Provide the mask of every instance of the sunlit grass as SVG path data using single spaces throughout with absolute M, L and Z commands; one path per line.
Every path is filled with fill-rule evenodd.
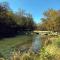
M 20 51 L 12 51 L 10 56 L 9 56 L 10 60 L 60 60 L 60 45 L 59 45 L 60 44 L 60 37 L 52 41 L 52 43 L 42 47 L 40 51 L 39 54 L 35 54 L 33 51 L 29 50 L 28 51 L 21 54 L 21 52 Z M 28 39 L 27 39 L 27 36 L 25 36 L 24 38 L 22 38 L 22 36 L 20 36 L 21 38 L 19 38 L 17 37 L 16 39 L 18 39 L 18 41 L 16 41 L 14 40 L 15 42 L 18 42 L 16 44 L 12 41 L 12 43 L 9 44 L 9 45 L 11 47 L 11 46 L 14 46 L 19 43 L 20 39 L 22 40 L 22 39 L 24 39 L 25 42 L 22 43 L 22 41 L 20 42 L 20 44 L 23 44 L 28 41 L 25 41 L 25 39 L 27 39 L 28 40 L 29 39 L 29 40 L 32 39 L 29 36 Z M 13 45 L 13 43 L 15 44 Z M 15 39 L 15 38 L 12 38 Z M 11 38 L 10 38 L 11 39 Z M 2 41 L 1 41 L 2 42 Z M 8 41 L 7 42 L 8 42 Z M 10 41 L 9 41 L 10 42 Z M 6 43 L 5 43 L 6 44 Z M 12 45 L 11 45 L 12 44 Z M 2 47 L 1 48 L 2 48 Z
M 11 60 L 60 60 L 60 48 L 57 46 L 57 42 L 59 42 L 60 39 L 59 40 L 57 39 L 54 42 L 52 42 L 52 44 L 49 44 L 48 45 L 41 48 L 40 53 L 39 54 L 34 54 L 34 52 L 28 51 L 28 53 L 24 53 L 22 55 L 19 55 L 18 52 L 17 55 L 14 54 L 14 56 L 12 56 L 12 58 L 16 58 Z M 56 41 L 58 41 L 56 42 Z M 55 42 L 55 44 L 54 43 Z M 18 55 L 19 55 L 19 56 Z M 15 56 L 15 57 L 14 56 Z
M 0 51 L 5 57 L 7 55 L 8 57 L 8 53 L 12 50 L 10 49 L 14 49 L 16 45 L 22 45 L 28 43 L 30 43 L 32 40 L 32 36 L 23 35 L 19 35 L 21 36 L 17 36 L 12 38 L 6 38 L 0 41 Z

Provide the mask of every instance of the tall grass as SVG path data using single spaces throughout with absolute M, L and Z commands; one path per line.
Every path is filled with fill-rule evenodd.
M 22 54 L 20 50 L 16 51 L 15 49 L 12 53 L 11 51 L 11 55 L 9 57 L 10 60 L 60 60 L 60 38 L 58 38 L 54 40 L 53 39 L 52 43 L 42 47 L 39 53 L 37 54 L 31 50 L 30 49 L 26 52 L 22 52 Z
M 47 46 L 42 47 L 39 54 L 35 54 L 34 52 L 30 51 L 26 52 L 28 53 L 25 52 L 22 54 L 19 53 L 21 52 L 17 53 L 19 52 L 15 52 L 15 55 L 14 53 L 12 57 L 11 55 L 12 59 L 10 60 L 60 60 L 60 50 L 59 45 L 60 47 L 59 42 L 60 44 L 60 38 L 59 38 L 54 41 L 52 41 L 52 44 L 48 44 Z
M 21 36 L 17 36 L 12 38 L 7 38 L 0 40 L 0 53 L 6 58 L 7 57 L 8 58 L 12 49 L 13 51 L 17 46 L 18 44 L 20 46 L 25 44 L 28 43 L 28 44 L 32 42 L 32 40 L 33 36 L 29 35 L 28 36 L 26 35 L 19 35 Z

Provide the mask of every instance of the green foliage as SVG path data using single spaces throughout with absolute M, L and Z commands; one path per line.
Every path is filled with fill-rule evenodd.
M 34 23 L 32 15 L 29 13 L 24 13 L 26 12 L 21 13 L 20 10 L 18 13 L 17 11 L 16 17 L 17 19 L 16 20 L 17 24 L 21 27 L 22 30 L 34 30 L 35 26 L 35 23 Z M 20 13 L 19 14 L 19 12 L 20 12 Z M 27 14 L 27 15 L 26 16 L 26 14 Z
M 18 32 L 18 30 L 20 34 L 20 31 L 25 31 L 26 29 L 26 31 L 30 30 L 34 30 L 35 26 L 35 24 L 33 20 L 32 15 L 30 13 L 26 13 L 22 10 L 23 11 L 19 10 L 18 13 L 14 13 L 9 7 L 8 3 L 0 3 L 0 38 L 5 37 L 9 36 L 7 37 L 11 36 L 15 36 Z M 19 14 L 19 12 L 20 12 L 20 13 Z M 26 14 L 27 14 L 27 15 L 26 16 Z

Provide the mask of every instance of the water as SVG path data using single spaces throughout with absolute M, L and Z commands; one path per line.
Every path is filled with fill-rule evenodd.
M 32 41 L 29 43 L 24 44 L 17 48 L 21 51 L 24 52 L 30 50 L 28 49 L 32 50 L 32 51 L 37 53 L 38 51 L 39 53 L 42 43 L 41 42 L 41 38 L 39 34 L 34 34 Z
M 29 49 L 36 53 L 39 52 L 42 44 L 41 42 L 41 38 L 39 34 L 34 34 L 32 41 L 29 43 L 24 44 L 17 48 L 21 51 L 24 52 L 29 50 Z
M 32 46 L 32 50 L 35 52 L 39 52 L 42 44 L 41 41 L 40 35 L 36 34 L 33 39 Z

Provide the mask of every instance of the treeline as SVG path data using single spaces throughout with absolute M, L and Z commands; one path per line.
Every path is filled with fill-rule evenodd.
M 25 11 L 20 9 L 19 11 L 14 13 L 10 8 L 8 4 L 9 3 L 3 2 L 5 3 L 0 3 L 0 37 L 14 36 L 15 35 L 18 33 L 20 33 L 22 31 L 31 31 L 35 29 L 35 23 L 34 23 L 32 15 L 29 13 L 25 13 Z
M 39 29 L 45 31 L 49 31 L 60 32 L 60 10 L 56 10 L 50 9 L 48 11 L 44 12 L 44 17 L 40 20 L 42 20 L 42 22 L 39 26 Z

